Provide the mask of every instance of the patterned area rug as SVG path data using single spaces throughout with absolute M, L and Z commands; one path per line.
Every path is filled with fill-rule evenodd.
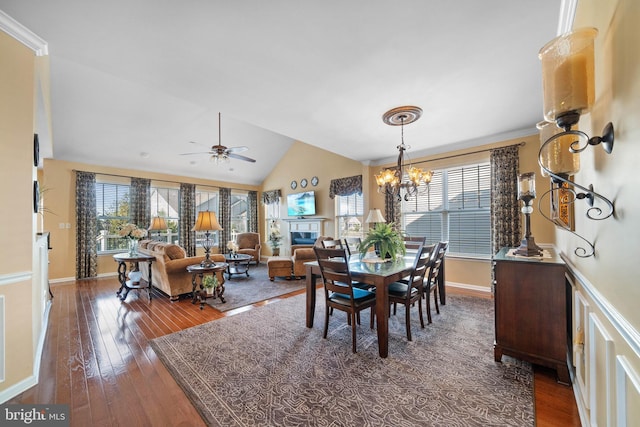
M 368 326 L 368 313 L 364 312 L 357 333 L 358 354 L 351 353 L 351 335 L 344 313 L 336 312 L 330 319 L 328 339 L 321 338 L 324 316 L 323 296 L 319 290 L 314 329 L 305 328 L 305 296 L 301 295 L 152 340 L 152 347 L 210 426 L 534 426 L 532 373 L 530 364 L 504 357 L 501 364 L 493 361 L 493 304 L 491 300 L 450 295 L 440 315 L 434 314 L 434 323 L 421 330 L 414 308 L 412 326 L 413 342 L 406 341 L 403 309 L 399 306 L 397 315 L 390 318 L 389 358 L 378 358 L 376 334 Z
M 305 288 L 305 280 L 288 280 L 278 277 L 272 282 L 269 279 L 266 263 L 262 263 L 256 266 L 251 264 L 249 271 L 249 277 L 244 274 L 232 275 L 231 279 L 227 279 L 227 275 L 225 272 L 225 288 L 224 297 L 226 302 L 222 303 L 219 299 L 207 299 L 206 303 L 218 310 L 224 312 L 282 295 Z

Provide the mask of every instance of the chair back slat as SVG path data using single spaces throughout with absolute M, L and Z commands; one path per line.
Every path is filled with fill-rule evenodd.
M 412 271 L 408 281 L 408 285 L 413 288 L 416 288 L 420 292 L 422 292 L 422 288 L 429 265 L 431 261 L 431 254 L 434 249 L 435 245 L 421 245 L 418 253 L 416 257 Z M 411 290 L 407 290 L 407 299 L 410 299 L 411 295 Z
M 335 292 L 347 295 L 353 298 L 352 278 L 349 270 L 348 257 L 345 249 L 320 248 L 316 247 L 314 249 L 317 258 L 325 288 L 325 292 Z
M 357 237 L 349 237 L 343 239 L 343 247 L 348 250 L 347 251 L 348 255 L 351 256 L 351 254 L 358 253 L 359 249 L 359 246 L 361 242 L 361 238 Z

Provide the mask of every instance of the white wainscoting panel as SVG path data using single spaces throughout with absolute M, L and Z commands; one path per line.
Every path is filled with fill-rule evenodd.
M 583 392 L 589 389 L 589 365 L 588 361 L 589 353 L 586 346 L 588 322 L 588 318 L 590 311 L 589 303 L 580 291 L 574 290 L 574 297 L 573 328 L 573 360 L 575 368 L 575 381 L 577 381 L 580 392 L 581 403 L 585 408 L 589 409 L 589 397 Z
M 613 383 L 615 379 L 614 371 L 615 343 L 608 331 L 595 313 L 589 314 L 589 337 L 587 345 L 589 346 L 589 364 L 590 416 L 590 423 L 591 427 L 614 427 L 614 387 Z
M 622 427 L 632 427 L 637 425 L 640 421 L 640 405 L 637 404 L 640 402 L 640 378 L 631 366 L 625 356 L 617 356 L 616 361 L 616 395 L 617 401 L 616 416 L 617 426 Z
M 6 351 L 5 342 L 5 330 L 6 326 L 5 313 L 5 299 L 4 295 L 0 295 L 0 382 L 5 382 L 5 368 L 6 370 L 5 361 L 6 361 L 5 354 L 6 356 L 5 349 Z

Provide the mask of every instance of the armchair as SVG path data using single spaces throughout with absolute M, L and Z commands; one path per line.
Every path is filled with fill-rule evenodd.
M 323 236 L 319 236 L 313 245 L 300 245 L 302 244 L 291 245 L 291 250 L 293 265 L 293 273 L 296 278 L 305 277 L 306 275 L 306 268 L 303 264 L 310 261 L 314 261 L 317 259 L 314 251 L 314 247 L 318 247 L 322 248 L 323 246 L 322 242 L 325 240 L 333 240 L 333 237 Z
M 239 233 L 237 236 L 236 242 L 238 246 L 238 253 L 242 254 L 251 255 L 257 266 L 260 262 L 261 246 L 260 237 L 259 233 L 247 232 L 245 233 Z

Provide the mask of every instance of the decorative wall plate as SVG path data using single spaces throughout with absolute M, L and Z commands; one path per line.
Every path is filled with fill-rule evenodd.
M 294 189 L 294 191 L 297 187 L 297 182 L 294 180 L 292 180 L 290 184 L 291 189 Z
M 317 185 L 319 181 L 317 176 L 314 176 L 313 178 L 312 176 L 311 183 L 313 186 L 317 186 Z
M 300 181 L 300 184 L 302 188 L 306 188 L 308 183 L 307 179 L 305 178 Z

